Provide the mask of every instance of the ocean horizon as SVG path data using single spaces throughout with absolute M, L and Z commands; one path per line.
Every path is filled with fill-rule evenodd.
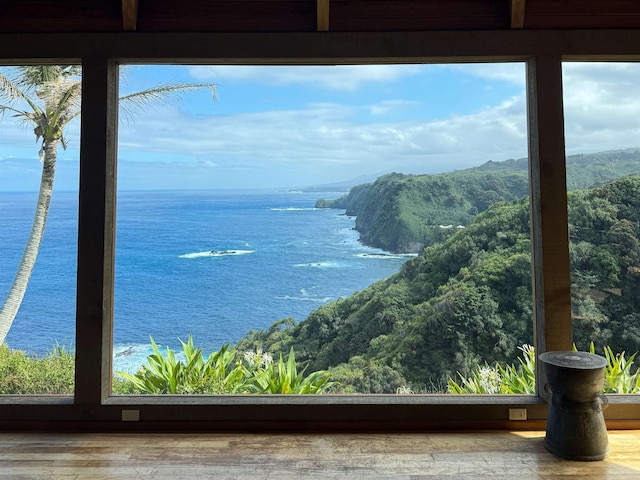
M 318 209 L 313 206 L 319 197 L 337 198 L 342 192 L 311 192 L 276 190 L 192 190 L 186 191 L 119 191 L 117 202 L 116 247 L 114 301 L 114 371 L 136 371 L 150 352 L 150 336 L 161 347 L 180 351 L 180 341 L 192 336 L 195 344 L 208 354 L 227 343 L 235 343 L 251 330 L 268 328 L 274 321 L 290 317 L 300 322 L 321 305 L 346 297 L 398 271 L 408 256 L 396 255 L 363 245 L 358 240 L 354 217 L 346 216 L 344 210 Z M 75 336 L 77 192 L 55 192 L 41 249 L 25 298 L 7 338 L 9 347 L 37 354 L 49 352 L 56 344 L 73 345 Z M 0 192 L 0 293 L 3 301 L 13 280 L 31 224 L 37 193 Z

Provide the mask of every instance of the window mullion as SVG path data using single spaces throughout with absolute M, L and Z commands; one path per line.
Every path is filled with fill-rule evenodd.
M 79 404 L 99 404 L 110 394 L 111 356 L 114 241 L 115 170 L 116 158 L 118 77 L 116 62 L 105 58 L 83 59 L 82 112 L 81 125 L 78 248 L 76 343 L 76 379 L 75 402 Z
M 529 159 L 532 259 L 533 263 L 532 278 L 534 305 L 534 339 L 537 355 L 545 351 L 570 350 L 572 345 L 570 286 L 569 261 L 566 176 L 562 84 L 562 57 L 554 56 L 536 56 L 527 62 L 528 116 L 529 132 Z M 538 392 L 542 392 L 540 373 L 538 368 L 537 377 Z

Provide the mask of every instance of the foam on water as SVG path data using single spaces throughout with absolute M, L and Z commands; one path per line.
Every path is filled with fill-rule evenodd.
M 123 344 L 121 345 L 114 345 L 113 352 L 113 371 L 116 372 L 122 371 L 127 373 L 134 374 L 140 369 L 142 365 L 147 363 L 147 357 L 153 353 L 153 351 L 150 344 Z
M 409 258 L 418 256 L 418 254 L 408 253 L 404 254 L 382 253 L 360 253 L 353 255 L 360 258 L 361 258 L 396 259 Z
M 151 353 L 149 335 L 158 342 L 162 353 L 168 343 L 176 354 L 182 350 L 178 340 L 191 332 L 195 344 L 205 351 L 214 351 L 227 343 L 235 343 L 250 330 L 268 328 L 274 321 L 289 317 L 302 321 L 321 304 L 348 296 L 380 279 L 397 272 L 404 259 L 391 256 L 375 261 L 373 256 L 353 256 L 383 252 L 361 245 L 353 220 L 340 211 L 314 208 L 316 193 L 292 194 L 276 193 L 240 194 L 197 192 L 119 192 L 118 225 L 114 295 L 114 370 L 135 373 Z M 7 338 L 7 345 L 38 354 L 46 354 L 54 343 L 75 336 L 75 319 L 77 216 L 77 193 L 58 192 L 53 200 L 47 230 L 25 299 Z M 0 221 L 0 291 L 8 291 L 22 251 L 21 246 L 28 231 L 35 199 L 32 194 L 9 194 L 0 192 L 0 201 L 8 204 Z
M 179 258 L 195 258 L 210 257 L 233 256 L 242 255 L 254 253 L 254 250 L 237 250 L 216 250 L 197 252 L 190 253 L 179 255 Z
M 274 207 L 269 209 L 272 211 L 311 211 L 318 210 L 317 208 L 311 207 Z
M 338 263 L 325 261 L 326 262 L 314 262 L 308 263 L 294 264 L 294 267 L 307 267 L 324 269 L 325 268 L 339 268 L 340 266 Z
M 304 301 L 320 303 L 327 303 L 335 299 L 331 297 L 322 297 L 300 296 L 301 297 L 295 296 L 285 295 L 283 296 L 277 296 L 274 298 L 281 300 Z

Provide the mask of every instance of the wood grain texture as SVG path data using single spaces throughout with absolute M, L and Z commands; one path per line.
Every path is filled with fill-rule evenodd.
M 317 10 L 315 0 L 190 0 L 187 5 L 174 0 L 140 0 L 138 15 L 138 31 L 155 32 L 175 32 L 182 31 L 215 32 L 316 32 Z
M 124 29 L 153 32 L 317 32 L 317 0 L 190 0 L 186 2 L 169 0 L 1 0 L 0 5 L 0 32 L 119 32 Z M 637 0 L 526 0 L 526 17 L 510 5 L 521 7 L 525 0 L 332 0 L 332 31 L 354 32 L 358 31 L 377 32 L 402 31 L 511 29 L 522 21 L 529 28 L 557 28 L 561 29 L 584 28 L 636 28 L 640 26 L 640 13 Z M 136 19 L 129 8 L 139 2 Z M 513 16 L 517 11 L 516 23 Z
M 330 25 L 330 0 L 317 0 L 317 31 L 329 31 Z
M 112 312 L 113 304 L 113 286 L 116 160 L 118 73 L 116 63 L 103 57 L 83 60 L 82 105 L 80 148 L 80 178 L 79 201 L 76 327 L 76 356 L 81 360 L 76 364 L 75 401 L 79 404 L 99 404 L 110 392 Z
M 568 350 L 572 349 L 570 263 L 569 258 L 566 175 L 563 111 L 562 78 L 562 60 L 560 56 L 538 56 L 527 62 L 527 80 L 529 144 L 529 165 L 533 275 L 532 282 L 534 301 L 534 334 L 536 341 L 536 354 L 557 350 Z M 537 361 L 536 377 L 538 392 L 543 392 L 544 381 L 540 374 L 541 370 Z
M 525 15 L 525 0 L 509 0 L 510 4 L 511 26 L 512 29 L 519 29 L 524 27 Z
M 137 28 L 137 20 L 138 8 L 139 4 L 138 0 L 122 0 L 123 27 L 124 31 L 135 31 Z
M 503 479 L 588 478 L 607 479 L 640 477 L 640 431 L 609 432 L 612 453 L 606 460 L 598 462 L 577 462 L 558 459 L 543 448 L 544 432 L 502 432 L 409 434 L 325 435 L 281 435 L 197 434 L 175 435 L 147 434 L 31 434 L 0 433 L 0 478 L 13 480 L 43 478 L 83 480 L 108 479 L 146 480 L 219 479 L 345 479 L 357 480 L 384 479 L 401 479 L 410 480 L 452 478 L 461 479 Z
M 445 1 L 431 0 L 332 0 L 332 31 L 414 31 L 472 29 L 476 30 L 491 29 L 505 29 L 510 27 L 508 3 L 504 1 L 486 0 L 449 0 Z

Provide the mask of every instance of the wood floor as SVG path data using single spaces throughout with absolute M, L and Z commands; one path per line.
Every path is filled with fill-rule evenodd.
M 350 479 L 403 479 L 412 480 L 450 478 L 461 479 L 541 479 L 550 478 L 610 479 L 640 479 L 640 431 L 616 431 L 608 433 L 612 453 L 606 460 L 597 462 L 579 462 L 562 460 L 546 452 L 543 446 L 544 432 L 492 432 L 421 434 L 309 434 L 287 435 L 258 434 L 102 434 L 0 433 L 0 479 L 57 479 L 74 480 L 125 479 L 129 480 L 236 479 Z

